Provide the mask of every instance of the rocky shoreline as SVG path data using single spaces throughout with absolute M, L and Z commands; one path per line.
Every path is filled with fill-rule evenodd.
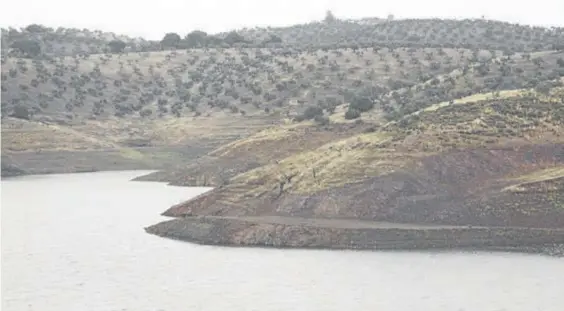
M 483 227 L 476 228 L 464 227 L 444 227 L 412 228 L 405 227 L 389 228 L 334 228 L 300 224 L 262 223 L 243 220 L 202 217 L 187 217 L 170 220 L 145 228 L 146 232 L 159 236 L 199 244 L 208 245 L 250 247 L 329 249 L 383 250 L 477 250 L 540 253 L 555 256 L 564 256 L 564 230 L 558 229 Z

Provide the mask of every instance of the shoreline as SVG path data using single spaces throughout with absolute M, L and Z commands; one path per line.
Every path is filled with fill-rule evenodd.
M 9 175 L 5 176 L 3 175 L 0 177 L 4 180 L 8 180 L 22 178 L 45 177 L 55 176 L 60 175 L 75 175 L 79 174 L 102 173 L 125 172 L 140 172 L 141 174 L 130 179 L 127 181 L 137 181 L 134 179 L 140 176 L 144 176 L 153 172 L 158 171 L 154 169 L 153 170 L 149 169 L 108 169 L 106 170 L 88 170 L 80 171 L 82 170 L 67 172 L 54 172 L 32 173 L 28 173 L 17 175 Z
M 153 146 L 151 147 L 130 147 L 139 155 L 133 156 L 129 155 L 118 149 L 92 150 L 54 150 L 13 152 L 9 150 L 2 149 L 2 167 L 1 178 L 9 177 L 35 175 L 45 175 L 75 173 L 84 173 L 106 171 L 119 171 L 138 170 L 165 171 L 185 161 L 192 161 L 210 149 L 197 148 L 187 149 L 181 146 Z M 165 177 L 156 181 L 169 182 Z
M 231 217 L 193 216 L 182 218 L 173 218 L 144 228 L 145 232 L 161 237 L 195 244 L 228 247 L 242 247 L 280 249 L 345 250 L 398 251 L 493 251 L 517 253 L 540 254 L 564 258 L 564 229 L 458 226 L 419 224 L 412 226 L 399 223 L 374 223 L 376 226 L 365 226 L 366 221 L 346 220 L 357 225 L 352 227 L 323 224 L 324 221 L 343 222 L 338 219 L 310 219 L 311 223 L 297 217 L 288 217 L 284 220 L 276 219 L 278 216 L 264 216 L 266 221 L 255 221 L 253 217 Z M 57 172 L 27 173 L 9 176 L 2 176 L 3 180 L 27 176 L 46 176 L 50 175 L 121 171 L 142 171 L 141 175 L 132 178 L 130 181 L 158 170 L 136 169 L 106 169 L 66 172 Z M 347 238 L 352 243 L 344 243 Z M 366 240 L 370 235 L 373 239 Z
M 314 226 L 251 222 L 244 220 L 198 217 L 188 217 L 169 220 L 144 228 L 146 232 L 157 236 L 202 245 L 212 245 L 226 247 L 249 247 L 287 249 L 360 250 L 387 251 L 492 251 L 541 254 L 559 257 L 564 257 L 564 229 L 523 228 L 470 228 L 464 227 L 454 228 L 333 228 Z

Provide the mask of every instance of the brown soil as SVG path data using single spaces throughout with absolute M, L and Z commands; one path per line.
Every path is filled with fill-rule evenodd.
M 339 218 L 351 218 L 363 220 L 408 223 L 489 226 L 507 226 L 549 228 L 564 228 L 564 193 L 561 178 L 550 178 L 551 188 L 543 187 L 542 191 L 534 191 L 543 181 L 530 182 L 527 186 L 528 192 L 503 190 L 522 181 L 514 178 L 544 169 L 564 165 L 564 144 L 545 145 L 525 145 L 516 147 L 460 150 L 425 157 L 410 164 L 408 168 L 362 181 L 309 194 L 303 194 L 280 191 L 277 187 L 256 197 L 240 195 L 254 186 L 250 184 L 231 184 L 211 191 L 185 203 L 170 208 L 163 215 L 177 217 L 197 215 L 242 216 L 274 215 L 287 216 Z

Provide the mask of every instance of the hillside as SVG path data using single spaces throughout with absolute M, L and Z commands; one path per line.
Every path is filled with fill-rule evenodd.
M 320 47 L 331 48 L 336 46 L 345 47 L 370 47 L 374 46 L 391 47 L 405 46 L 410 47 L 431 47 L 481 49 L 488 49 L 510 51 L 522 51 L 527 52 L 554 49 L 563 45 L 562 36 L 564 32 L 563 28 L 548 29 L 541 27 L 532 27 L 504 22 L 481 19 L 452 20 L 446 19 L 382 19 L 340 20 L 328 15 L 323 22 L 317 22 L 289 27 L 271 28 L 257 28 L 239 32 L 245 37 L 257 42 L 269 35 L 274 35 L 280 38 L 282 42 L 294 46 L 316 49 Z
M 187 186 L 220 185 L 230 178 L 250 168 L 282 159 L 292 153 L 311 149 L 334 140 L 369 130 L 391 121 L 405 122 L 404 118 L 421 110 L 431 110 L 451 104 L 470 102 L 482 99 L 495 99 L 527 93 L 546 94 L 551 88 L 561 84 L 560 76 L 564 76 L 564 52 L 548 51 L 497 58 L 491 58 L 491 54 L 484 52 L 474 57 L 485 57 L 482 61 L 473 63 L 447 73 L 425 78 L 420 82 L 392 90 L 378 89 L 374 87 L 370 90 L 360 88 L 344 104 L 337 106 L 333 112 L 324 114 L 328 121 L 312 123 L 301 123 L 268 129 L 248 138 L 224 146 L 193 163 L 140 178 L 137 180 L 155 180 L 170 181 L 174 184 Z M 369 91 L 374 91 L 371 95 L 365 94 Z M 324 120 L 320 115 L 316 120 Z M 367 96 L 372 100 L 365 100 Z
M 168 33 L 159 41 L 134 38 L 98 30 L 80 29 L 59 27 L 55 29 L 36 24 L 29 25 L 21 29 L 2 29 L 2 57 L 20 55 L 28 57 L 50 58 L 64 56 L 99 54 L 109 52 L 144 52 L 176 49 L 241 47 L 248 48 L 281 47 L 308 50 L 348 48 L 384 47 L 388 48 L 401 47 L 421 48 L 425 47 L 440 48 L 456 48 L 502 50 L 508 52 L 529 52 L 564 48 L 564 28 L 560 27 L 546 28 L 515 24 L 493 20 L 477 19 L 454 20 L 444 19 L 395 19 L 365 18 L 357 20 L 346 20 L 337 18 L 329 12 L 324 20 L 286 27 L 248 28 L 213 34 L 209 34 L 200 30 L 194 30 L 184 35 L 172 32 Z
M 131 53 L 127 55 L 92 55 L 87 59 L 68 57 L 48 61 L 8 58 L 2 68 L 2 105 L 4 114 L 14 114 L 14 109 L 21 105 L 37 116 L 48 116 L 55 115 L 67 118 L 102 118 L 112 116 L 121 117 L 156 118 L 169 115 L 176 116 L 195 116 L 216 114 L 269 115 L 277 113 L 283 116 L 294 116 L 302 112 L 310 105 L 319 105 L 329 110 L 342 103 L 346 94 L 356 89 L 373 86 L 381 93 L 416 83 L 424 78 L 423 73 L 432 76 L 446 73 L 472 62 L 470 50 L 447 50 L 438 60 L 452 61 L 450 65 L 433 64 L 429 61 L 409 65 L 405 64 L 405 71 L 392 71 L 391 67 L 396 58 L 407 61 L 412 58 L 422 58 L 435 50 L 407 50 L 375 52 L 371 49 L 358 51 L 344 50 L 310 52 L 295 52 L 289 55 L 280 50 L 259 49 L 255 50 L 221 50 L 193 50 L 170 52 Z
M 225 184 L 192 200 L 172 207 L 163 214 L 179 218 L 146 228 L 149 233 L 205 244 L 355 248 L 375 248 L 514 247 L 564 242 L 564 130 L 564 87 L 554 87 L 545 93 L 523 90 L 463 98 L 446 104 L 435 105 L 366 132 L 330 142 L 320 147 L 307 148 L 283 159 L 236 175 Z M 543 228 L 550 231 L 528 231 L 523 228 Z
M 134 38 L 114 33 L 97 30 L 82 29 L 59 27 L 55 29 L 37 24 L 31 24 L 21 29 L 9 28 L 1 28 L 2 42 L 1 49 L 2 57 L 19 57 L 48 59 L 65 56 L 80 56 L 85 57 L 86 55 L 108 53 L 115 50 L 111 48 L 115 42 L 122 42 L 124 45 L 123 50 L 127 52 L 132 52 L 155 51 L 160 50 L 160 46 L 159 42 L 152 41 L 141 38 Z
M 465 209 L 482 209 L 491 204 L 488 200 L 509 200 L 530 188 L 539 190 L 541 182 L 551 184 L 547 191 L 560 196 L 559 185 L 562 159 L 562 119 L 564 115 L 564 93 L 561 88 L 554 88 L 548 96 L 525 93 L 506 96 L 502 98 L 471 101 L 424 110 L 400 121 L 388 123 L 372 132 L 359 134 L 332 142 L 305 152 L 299 152 L 274 163 L 262 166 L 235 176 L 228 184 L 166 213 L 171 215 L 198 214 L 211 215 L 258 215 L 265 213 L 288 215 L 339 217 L 406 222 L 405 217 L 433 222 L 474 224 L 501 221 L 492 225 L 523 225 L 520 218 L 490 218 L 497 213 L 519 213 L 509 202 L 506 207 L 498 203 L 491 215 L 469 219 L 459 212 Z M 559 226 L 564 226 L 564 213 L 557 204 L 546 200 L 543 206 L 540 202 L 536 208 L 542 217 L 551 216 L 546 220 Z M 460 210 L 450 215 L 439 206 L 443 203 L 450 205 L 457 201 Z M 389 204 L 401 197 L 403 206 Z M 405 213 L 417 202 L 418 210 Z M 424 202 L 433 210 L 426 210 L 420 205 Z M 425 220 L 416 211 L 429 214 Z
M 151 120 L 126 120 L 120 119 L 88 120 L 34 121 L 8 117 L 2 119 L 2 158 L 3 176 L 13 175 L 18 172 L 35 174 L 54 173 L 64 173 L 105 170 L 144 169 L 156 169 L 170 167 L 182 160 L 195 158 L 210 151 L 226 142 L 246 136 L 264 127 L 268 119 L 238 118 L 219 117 L 215 118 L 202 118 L 195 120 L 191 118 L 167 118 Z
M 192 31 L 184 37 L 170 32 L 160 41 L 152 41 L 96 31 L 60 28 L 52 29 L 38 25 L 31 25 L 22 30 L 2 29 L 2 150 L 11 165 L 30 172 L 58 172 L 65 161 L 78 157 L 83 160 L 63 171 L 132 168 L 169 168 L 168 173 L 158 178 L 189 185 L 182 175 L 184 163 L 209 168 L 222 161 L 221 167 L 213 176 L 198 179 L 213 185 L 245 170 L 277 160 L 303 149 L 292 143 L 277 153 L 253 158 L 252 151 L 202 157 L 196 165 L 190 161 L 220 146 L 279 124 L 314 134 L 315 142 L 307 145 L 316 147 L 335 139 L 347 137 L 389 120 L 396 120 L 426 106 L 482 92 L 495 92 L 524 88 L 545 90 L 564 73 L 561 48 L 564 32 L 559 28 L 550 29 L 483 20 L 390 20 L 368 19 L 354 21 L 328 20 L 282 28 L 254 28 L 215 34 Z M 243 158 L 247 163 L 234 171 L 228 169 Z M 365 121 L 363 126 L 347 124 L 357 119 Z M 108 151 L 114 155 L 110 161 L 102 159 Z
M 239 174 L 255 168 L 281 160 L 296 153 L 321 146 L 336 139 L 349 137 L 369 129 L 373 126 L 369 124 L 346 123 L 318 124 L 312 122 L 304 122 L 296 124 L 289 124 L 266 129 L 250 136 L 224 145 L 193 161 L 176 167 L 136 178 L 139 181 L 167 181 L 174 185 L 187 186 L 221 186 L 228 183 L 231 178 Z

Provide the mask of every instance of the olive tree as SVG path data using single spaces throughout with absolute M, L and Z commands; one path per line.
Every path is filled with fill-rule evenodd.
M 113 40 L 108 43 L 108 47 L 109 46 L 111 52 L 114 53 L 119 53 L 123 52 L 126 46 L 126 45 L 123 41 L 119 40 Z
M 174 48 L 178 47 L 179 44 L 181 40 L 181 37 L 176 33 L 167 33 L 163 38 L 161 41 L 161 45 L 163 48 L 167 48 L 174 47 Z

